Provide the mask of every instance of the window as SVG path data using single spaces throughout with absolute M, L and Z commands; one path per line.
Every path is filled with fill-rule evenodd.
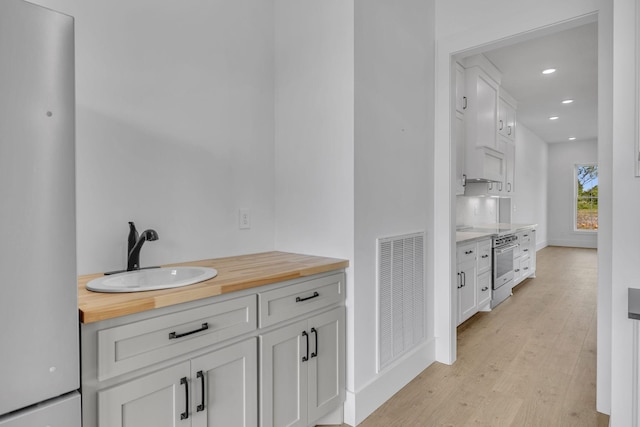
M 598 164 L 583 164 L 581 165 L 576 165 L 575 172 L 576 191 L 575 208 L 575 231 L 597 231 L 598 227 Z

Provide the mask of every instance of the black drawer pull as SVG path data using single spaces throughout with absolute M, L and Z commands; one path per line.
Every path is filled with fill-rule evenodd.
M 310 358 L 312 358 L 317 357 L 318 347 L 318 333 L 316 329 L 315 328 L 311 328 L 310 332 L 314 334 L 315 338 L 315 351 L 311 353 Z
M 202 324 L 201 328 L 191 331 L 185 333 L 181 333 L 173 332 L 169 333 L 169 339 L 175 339 L 197 333 L 208 329 L 209 327 L 207 322 L 206 322 Z
M 488 289 L 488 287 L 484 287 L 480 290 L 483 292 L 487 291 Z
M 302 336 L 306 338 L 306 355 L 302 357 L 302 362 L 305 362 L 309 360 L 309 337 L 306 331 L 302 331 Z
M 296 302 L 301 302 L 312 299 L 320 296 L 318 292 L 314 292 L 312 296 L 307 297 L 303 298 L 299 297 L 296 297 Z
M 180 381 L 180 385 L 185 385 L 185 412 L 181 413 L 180 417 L 181 420 L 188 419 L 189 415 L 189 388 L 188 381 L 186 377 L 182 377 Z
M 197 412 L 204 411 L 205 407 L 205 380 L 203 371 L 198 371 L 196 377 L 201 379 L 201 402 L 197 407 Z
M 470 251 L 465 251 L 465 255 L 468 255 L 474 253 L 474 251 L 472 250 L 468 250 Z
M 490 256 L 486 254 L 484 255 L 482 255 L 481 258 L 487 258 Z

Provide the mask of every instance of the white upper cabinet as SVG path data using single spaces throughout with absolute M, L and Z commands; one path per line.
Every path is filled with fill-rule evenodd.
M 460 63 L 456 62 L 455 65 L 455 101 L 456 111 L 463 114 L 467 107 L 466 87 L 465 76 L 465 72 L 464 68 Z
M 499 150 L 496 128 L 498 123 L 498 112 L 500 73 L 484 56 L 478 55 L 465 59 L 465 87 L 467 106 L 465 113 L 467 143 L 478 148 L 484 147 L 495 150 Z
M 504 89 L 500 88 L 498 115 L 498 134 L 510 141 L 515 141 L 516 129 L 516 113 L 517 103 Z
M 465 165 L 464 169 L 469 182 L 474 182 L 475 180 L 503 182 L 505 177 L 505 168 L 504 155 L 501 150 L 497 133 L 500 72 L 487 60 L 481 55 L 465 58 L 464 65 L 466 107 L 464 111 L 465 151 Z

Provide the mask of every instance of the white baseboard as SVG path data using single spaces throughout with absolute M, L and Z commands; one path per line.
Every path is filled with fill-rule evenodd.
M 538 242 L 536 245 L 536 251 L 540 251 L 540 250 L 545 248 L 545 247 L 549 246 L 547 241 L 542 241 L 544 242 Z
M 551 246 L 571 247 L 582 248 L 593 248 L 593 249 L 597 248 L 597 242 L 589 242 L 582 240 L 559 239 L 557 240 L 549 240 L 548 244 Z
M 352 426 L 356 426 L 363 421 L 384 403 L 435 361 L 435 338 L 425 342 L 379 374 L 369 383 L 356 392 L 347 391 L 344 407 L 344 423 Z

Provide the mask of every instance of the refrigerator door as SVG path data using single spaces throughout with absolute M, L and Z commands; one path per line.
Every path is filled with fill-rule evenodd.
M 2 417 L 0 415 L 0 427 L 81 427 L 81 410 L 80 395 L 76 392 L 52 400 L 44 404 L 40 405 Z
M 0 334 L 0 415 L 75 390 L 79 388 L 79 369 L 75 213 L 75 156 L 74 25 L 71 17 L 19 0 L 0 0 L 0 323 L 2 330 Z

